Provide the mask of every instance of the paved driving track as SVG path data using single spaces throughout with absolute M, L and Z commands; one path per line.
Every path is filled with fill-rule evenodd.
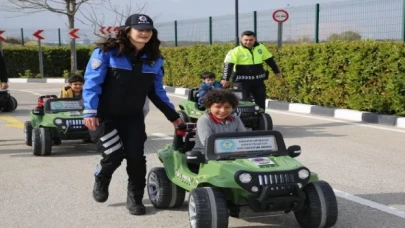
M 54 147 L 52 157 L 36 157 L 32 155 L 30 147 L 24 145 L 22 123 L 28 119 L 28 113 L 35 105 L 38 94 L 56 94 L 64 84 L 25 84 L 11 83 L 11 91 L 19 103 L 18 109 L 10 114 L 0 113 L 0 227 L 60 228 L 87 227 L 101 228 L 106 227 L 158 227 L 183 228 L 188 227 L 187 200 L 181 209 L 173 210 L 157 210 L 153 208 L 145 194 L 144 201 L 147 207 L 147 215 L 139 217 L 131 216 L 125 207 L 126 197 L 126 184 L 125 161 L 115 174 L 110 187 L 110 199 L 102 204 L 94 202 L 91 193 L 94 181 L 93 171 L 100 158 L 91 145 L 70 142 Z M 339 219 L 335 227 L 348 228 L 401 228 L 405 227 L 405 129 L 360 124 L 319 117 L 270 110 L 276 129 L 282 132 L 288 145 L 297 144 L 302 146 L 302 154 L 298 159 L 332 185 L 338 195 L 339 211 Z M 149 168 L 161 165 L 154 152 L 172 140 L 164 135 L 173 135 L 173 127 L 152 104 L 151 111 L 147 119 L 148 140 L 146 150 Z M 298 227 L 293 214 L 274 216 L 243 211 L 242 218 L 238 219 L 230 218 L 230 227 L 284 227 L 293 228 Z M 172 94 L 171 99 L 176 105 L 182 98 Z

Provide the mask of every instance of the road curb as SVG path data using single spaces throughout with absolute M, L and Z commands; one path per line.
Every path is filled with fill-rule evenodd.
M 369 123 L 388 126 L 392 126 L 400 128 L 405 128 L 405 117 L 401 117 L 390 115 L 385 115 L 368 112 L 352 110 L 348 109 L 330 108 L 314 105 L 303 104 L 297 103 L 292 103 L 274 100 L 266 99 L 266 108 L 276 110 L 288 111 L 296 113 L 308 114 L 329 117 L 351 121 Z M 179 88 L 168 86 L 163 86 L 168 93 L 172 93 L 180 95 L 188 95 L 189 88 Z
M 368 112 L 352 110 L 348 109 L 330 108 L 320 106 L 286 102 L 274 100 L 266 99 L 266 108 L 270 109 L 294 112 L 294 113 L 298 113 L 315 115 L 329 117 L 346 120 L 360 122 L 376 124 L 381 125 L 398 127 L 399 128 L 405 128 L 405 117 L 400 117 L 392 115 L 385 115 Z M 67 79 L 55 78 L 43 78 L 39 79 L 27 78 L 10 78 L 9 81 L 11 83 L 67 83 Z M 188 88 L 181 88 L 169 86 L 164 86 L 165 90 L 170 93 L 186 96 L 189 90 Z
M 10 83 L 67 83 L 68 81 L 68 79 L 62 78 L 9 78 L 8 81 Z

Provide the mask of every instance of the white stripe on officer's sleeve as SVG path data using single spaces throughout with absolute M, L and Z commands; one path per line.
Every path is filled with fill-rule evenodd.
M 100 138 L 101 142 L 102 140 L 103 142 L 112 137 L 116 134 L 117 134 L 117 130 L 115 128 L 114 130 Z
M 116 142 L 120 139 L 118 135 L 115 136 L 115 137 L 109 140 L 102 145 L 104 146 L 102 147 L 107 148 Z
M 111 153 L 116 151 L 121 148 L 121 143 L 116 144 L 114 147 L 113 147 L 103 152 L 107 155 L 110 154 L 111 154 Z
M 84 109 L 83 114 L 97 114 L 97 110 L 85 110 Z

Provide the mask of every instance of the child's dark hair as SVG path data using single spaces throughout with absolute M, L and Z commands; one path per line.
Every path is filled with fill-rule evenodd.
M 79 82 L 84 83 L 84 78 L 81 76 L 77 74 L 72 74 L 68 81 L 68 83 L 70 83 Z
M 213 72 L 204 72 L 202 75 L 202 79 L 208 79 L 206 78 L 215 79 L 216 76 L 215 75 Z
M 205 96 L 203 101 L 205 108 L 210 108 L 213 104 L 218 103 L 223 103 L 228 102 L 233 107 L 231 108 L 236 108 L 239 103 L 239 101 L 237 97 L 232 91 L 223 89 L 216 89 L 209 91 Z

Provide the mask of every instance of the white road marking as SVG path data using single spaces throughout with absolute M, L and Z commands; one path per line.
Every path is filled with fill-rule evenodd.
M 24 90 L 10 89 L 8 90 L 12 91 L 16 91 L 30 93 L 34 95 L 41 96 L 42 96 L 42 94 L 34 92 L 35 91 Z
M 338 197 L 357 203 L 366 206 L 379 210 L 398 217 L 405 219 L 405 212 L 395 208 L 391 207 L 372 201 L 359 197 L 334 189 L 335 195 Z
M 345 123 L 358 126 L 372 128 L 382 130 L 392 131 L 394 132 L 405 133 L 405 130 L 389 128 L 389 127 L 378 126 L 370 124 L 360 123 L 353 122 L 342 120 L 334 119 L 326 117 L 316 116 L 311 116 L 302 114 L 287 112 L 289 111 L 282 111 L 270 109 L 266 109 L 267 112 L 279 113 L 285 115 L 297 116 L 307 118 L 322 120 L 334 122 Z
M 152 133 L 151 136 L 154 136 L 158 138 L 153 138 L 151 139 L 152 141 L 157 140 L 173 140 L 173 136 L 171 136 L 161 133 Z

